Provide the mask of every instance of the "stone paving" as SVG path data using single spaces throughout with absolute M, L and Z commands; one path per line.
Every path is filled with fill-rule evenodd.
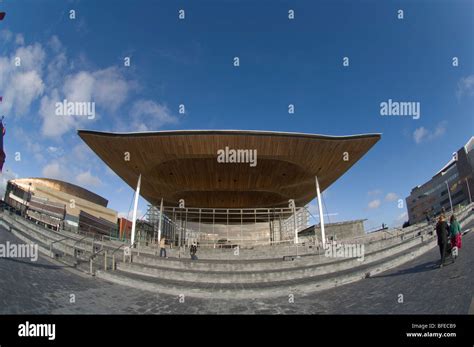
M 292 303 L 290 293 L 284 293 L 281 298 L 274 299 L 241 301 L 237 300 L 206 300 L 187 297 L 180 303 L 179 292 L 174 296 L 165 295 L 143 291 L 110 283 L 78 272 L 52 260 L 40 256 L 37 262 L 32 262 L 28 259 L 0 258 L 0 314 L 468 314 L 474 292 L 474 233 L 468 233 L 463 239 L 463 247 L 457 261 L 441 269 L 437 268 L 439 257 L 438 249 L 433 249 L 419 257 L 401 266 L 376 276 L 354 283 L 304 296 L 295 296 Z M 0 229 L 0 244 L 4 244 L 8 241 L 18 243 L 18 239 L 4 229 Z M 71 295 L 75 295 L 75 302 L 71 302 Z M 473 222 L 468 228 L 474 228 Z

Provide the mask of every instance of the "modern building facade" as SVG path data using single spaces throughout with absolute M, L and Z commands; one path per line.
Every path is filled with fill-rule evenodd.
M 8 181 L 5 196 L 5 202 L 14 207 L 27 217 L 53 229 L 61 228 L 73 231 L 78 230 L 105 235 L 109 235 L 117 230 L 117 212 L 107 207 L 108 201 L 104 198 L 79 186 L 59 180 L 43 178 L 23 178 Z
M 473 178 L 474 166 L 474 137 L 471 137 L 469 141 L 464 146 L 454 153 L 450 161 L 427 182 L 412 189 L 410 195 L 406 199 L 410 225 L 426 220 L 427 216 L 432 217 L 437 215 L 443 211 L 449 211 L 463 205 L 466 205 L 472 201 L 474 190 L 474 182 Z
M 180 246 L 196 240 L 203 244 L 243 244 L 291 242 L 298 242 L 298 233 L 308 227 L 307 204 L 317 196 L 323 235 L 324 225 L 321 203 L 321 193 L 360 160 L 380 138 L 380 134 L 371 134 L 347 136 L 328 136 L 312 134 L 260 131 L 222 130 L 197 130 L 130 133 L 111 133 L 81 130 L 77 133 L 91 149 L 119 176 L 131 187 L 136 190 L 135 212 L 138 194 L 144 197 L 155 209 L 149 215 L 149 220 L 154 221 L 158 239 L 163 235 L 174 244 Z M 132 225 L 131 238 L 134 244 L 135 233 Z

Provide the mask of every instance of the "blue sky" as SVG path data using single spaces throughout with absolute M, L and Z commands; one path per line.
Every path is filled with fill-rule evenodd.
M 133 192 L 90 151 L 75 134 L 77 129 L 116 131 L 183 129 L 247 129 L 303 132 L 333 135 L 347 135 L 363 133 L 382 133 L 382 138 L 368 154 L 323 194 L 330 221 L 367 218 L 366 229 L 382 224 L 399 225 L 407 218 L 405 206 L 398 208 L 398 198 L 405 198 L 413 187 L 426 181 L 450 159 L 451 153 L 465 144 L 474 133 L 474 1 L 124 1 L 65 1 L 2 0 L 0 9 L 8 13 L 0 25 L 0 114 L 5 115 L 6 128 L 4 178 L 42 176 L 61 179 L 81 185 L 110 199 L 109 206 L 120 212 L 128 212 Z M 53 103 L 64 100 L 95 101 L 97 116 L 91 120 L 82 117 L 58 118 L 54 113 Z M 420 102 L 421 118 L 380 116 L 380 103 L 388 100 Z M 186 115 L 178 114 L 178 104 L 185 104 Z M 179 9 L 185 9 L 186 19 L 178 20 Z M 125 67 L 122 60 L 131 56 L 131 67 Z M 233 67 L 233 57 L 240 57 L 240 67 Z M 288 104 L 295 104 L 295 114 L 288 114 Z M 295 20 L 288 20 L 289 9 L 295 10 Z M 459 57 L 459 67 L 452 66 L 452 57 Z M 404 20 L 397 19 L 398 9 L 404 10 Z M 76 19 L 69 19 L 69 10 L 76 10 Z M 14 66 L 15 57 L 21 57 L 21 66 Z M 343 67 L 343 57 L 348 57 L 350 65 Z M 146 203 L 142 201 L 139 208 L 144 212 Z

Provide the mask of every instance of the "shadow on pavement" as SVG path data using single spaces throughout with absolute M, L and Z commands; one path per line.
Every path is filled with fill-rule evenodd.
M 389 274 L 385 275 L 381 275 L 371 276 L 371 278 L 379 278 L 390 277 L 399 276 L 407 274 L 412 274 L 430 271 L 435 270 L 439 268 L 439 260 L 434 260 L 427 262 L 423 263 L 411 268 L 401 270 L 394 273 Z
M 43 264 L 35 262 L 33 262 L 29 260 L 22 260 L 19 258 L 0 258 L 0 260 L 2 260 L 11 261 L 28 265 L 35 267 L 38 267 L 48 269 L 59 269 L 70 268 L 73 266 L 65 265 L 53 265 Z

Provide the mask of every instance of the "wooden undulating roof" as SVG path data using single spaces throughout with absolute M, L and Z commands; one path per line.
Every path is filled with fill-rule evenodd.
M 315 176 L 318 176 L 322 192 L 358 161 L 380 138 L 381 134 L 372 134 L 348 136 L 328 136 L 298 133 L 255 131 L 217 130 L 197 130 L 130 133 L 113 133 L 79 130 L 78 134 L 93 151 L 119 176 L 131 187 L 135 190 L 139 174 L 142 175 L 141 195 L 152 204 L 158 205 L 162 197 L 166 205 L 177 206 L 179 200 L 184 199 L 187 207 L 216 208 L 259 208 L 288 207 L 288 199 L 294 199 L 298 206 L 306 204 L 316 197 Z M 257 164 L 254 168 L 247 163 L 221 163 L 217 161 L 218 151 L 227 148 L 232 149 L 248 149 L 257 151 Z

